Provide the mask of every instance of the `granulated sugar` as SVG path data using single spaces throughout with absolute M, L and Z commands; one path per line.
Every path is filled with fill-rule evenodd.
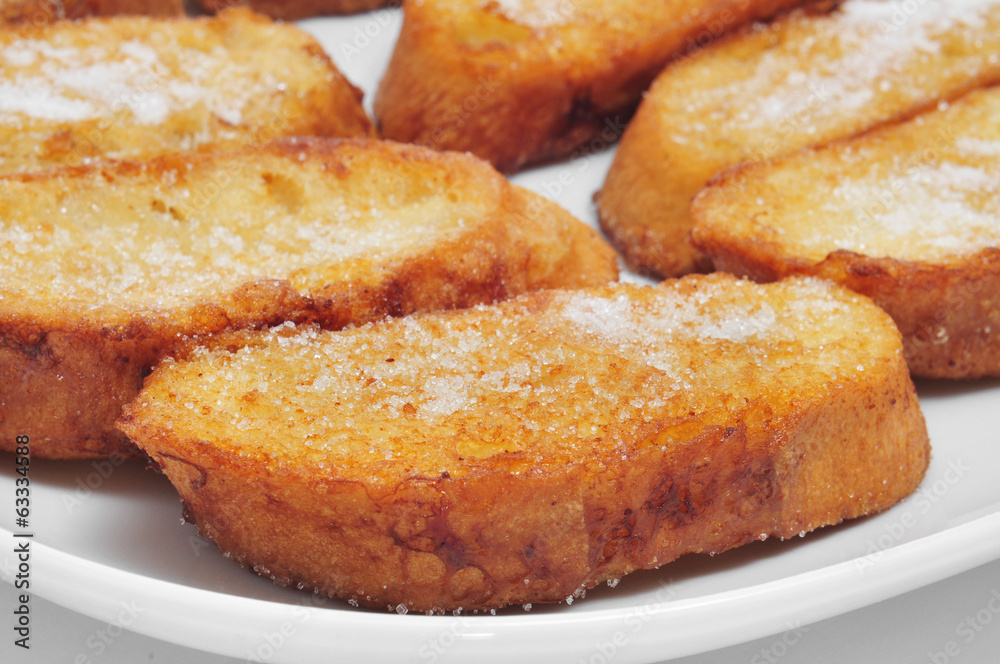
M 78 176 L 30 181 L 0 178 L 0 197 L 7 207 L 0 220 L 0 291 L 22 301 L 29 309 L 32 302 L 61 302 L 68 309 L 113 307 L 140 313 L 194 305 L 207 299 L 218 301 L 238 286 L 262 279 L 285 280 L 308 297 L 312 288 L 326 283 L 324 273 L 361 256 L 369 262 L 444 242 L 463 225 L 473 231 L 492 202 L 488 196 L 443 204 L 432 191 L 397 204 L 372 206 L 363 184 L 356 186 L 325 173 L 321 165 L 257 151 L 251 161 L 240 153 L 192 162 L 180 181 L 154 172 L 105 177 L 101 170 Z M 277 172 L 301 185 L 302 195 L 291 209 L 268 182 Z
M 746 158 L 765 159 L 799 147 L 847 135 L 907 112 L 939 97 L 950 97 L 978 76 L 990 81 L 1000 78 L 1000 0 L 930 0 L 918 3 L 902 3 L 879 0 L 849 0 L 826 16 L 799 14 L 770 26 L 759 26 L 754 36 L 760 50 L 731 63 L 723 75 L 719 75 L 720 58 L 695 58 L 663 78 L 671 93 L 663 95 L 661 102 L 670 136 L 678 144 L 689 145 L 717 141 L 746 146 Z
M 261 342 L 235 352 L 200 350 L 191 364 L 170 365 L 164 371 L 218 376 L 209 383 L 198 379 L 179 388 L 186 401 L 210 400 L 210 411 L 194 409 L 193 416 L 246 432 L 238 444 L 248 453 L 259 442 L 280 455 L 305 445 L 318 461 L 359 468 L 376 460 L 408 473 L 460 476 L 469 459 L 516 453 L 511 464 L 550 462 L 598 445 L 628 456 L 649 434 L 646 429 L 744 407 L 763 387 L 780 394 L 787 377 L 809 375 L 811 381 L 850 381 L 877 360 L 858 352 L 863 340 L 846 333 L 859 305 L 819 280 L 802 279 L 764 287 L 719 275 L 697 284 L 651 288 L 624 285 L 600 291 L 540 293 L 511 303 L 446 314 L 417 316 L 335 333 L 288 325 L 265 334 Z

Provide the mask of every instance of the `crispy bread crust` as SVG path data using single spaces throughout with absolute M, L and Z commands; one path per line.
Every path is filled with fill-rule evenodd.
M 121 341 L 106 338 L 101 331 L 83 324 L 60 329 L 45 321 L 23 317 L 4 316 L 0 321 L 0 378 L 4 386 L 0 391 L 5 413 L 0 425 L 0 449 L 13 450 L 16 436 L 26 434 L 39 437 L 39 449 L 31 454 L 37 458 L 93 458 L 113 456 L 123 458 L 139 455 L 125 436 L 108 426 L 119 414 L 123 404 L 134 398 L 151 368 L 169 349 L 172 340 L 156 337 L 138 337 Z
M 802 0 L 727 0 L 720 2 L 678 0 L 633 6 L 625 4 L 577 18 L 570 16 L 566 25 L 533 29 L 481 3 L 472 8 L 452 0 L 427 0 L 404 4 L 404 24 L 391 61 L 375 98 L 375 114 L 384 137 L 444 149 L 470 151 L 494 164 L 502 172 L 512 172 L 525 165 L 567 156 L 579 148 L 589 153 L 617 141 L 648 84 L 671 59 L 747 21 L 766 16 Z
M 560 427 L 543 446 L 437 464 L 436 451 L 485 443 L 463 429 L 409 430 L 412 413 L 385 425 L 380 418 L 357 426 L 378 428 L 371 439 L 373 457 L 327 458 L 291 438 L 264 446 L 253 436 L 272 435 L 266 418 L 247 424 L 247 435 L 219 425 L 214 390 L 193 377 L 196 372 L 233 370 L 217 355 L 224 348 L 274 348 L 277 340 L 238 334 L 222 340 L 206 356 L 158 367 L 119 425 L 159 464 L 181 494 L 188 518 L 233 559 L 278 583 L 307 588 L 374 607 L 427 611 L 488 609 L 511 604 L 561 601 L 579 591 L 638 569 L 655 568 L 687 552 L 717 552 L 768 536 L 786 537 L 886 508 L 916 488 L 930 460 L 926 429 L 891 320 L 870 303 L 837 288 L 836 299 L 851 308 L 852 320 L 832 325 L 862 325 L 866 332 L 843 332 L 867 349 L 850 361 L 865 362 L 864 372 L 835 367 L 840 375 L 829 383 L 812 376 L 802 383 L 760 385 L 758 396 L 747 400 L 703 393 L 703 408 L 679 421 L 626 421 L 627 434 L 611 443 L 611 432 L 623 419 L 609 412 L 607 438 L 564 448 L 567 432 Z M 501 306 L 501 317 L 528 335 L 540 323 L 533 319 L 564 295 L 548 292 L 528 295 Z M 523 428 L 530 416 L 500 409 L 484 414 L 508 446 L 532 435 Z M 726 274 L 661 285 L 687 298 L 712 285 L 736 283 Z M 610 299 L 623 292 L 638 300 L 657 297 L 659 289 L 622 288 L 587 293 Z M 247 412 L 266 412 L 277 385 L 271 384 L 267 398 L 246 394 Z M 426 317 L 435 325 L 480 314 L 456 312 Z M 584 377 L 597 368 L 582 357 L 568 370 Z M 628 361 L 615 360 L 622 381 L 633 370 Z M 792 296 L 775 286 L 776 303 Z M 724 306 L 754 302 L 752 294 Z M 193 401 L 196 410 L 184 411 L 184 401 Z
M 130 92 L 109 103 L 98 90 L 83 89 L 95 110 L 88 118 L 54 119 L 29 113 L 9 113 L 0 126 L 0 172 L 20 172 L 32 169 L 85 164 L 96 158 L 143 159 L 172 151 L 209 151 L 255 145 L 290 136 L 371 137 L 376 133 L 361 104 L 362 92 L 345 79 L 315 38 L 293 26 L 278 24 L 244 9 L 233 9 L 216 17 L 160 19 L 136 16 L 86 19 L 78 23 L 59 22 L 49 25 L 19 25 L 0 30 L 0 46 L 58 42 L 63 47 L 81 50 L 80 62 L 52 61 L 49 71 L 42 66 L 45 50 L 39 47 L 34 66 L 10 75 L 38 77 L 69 76 L 75 67 L 83 67 L 82 80 L 108 78 L 107 86 L 122 85 Z M 116 61 L 88 63 L 84 53 L 123 41 L 143 57 L 153 58 L 159 75 L 147 74 L 152 66 L 134 58 L 128 67 Z M 74 103 L 59 96 L 84 94 L 56 89 L 52 106 L 61 114 Z M 202 81 L 197 68 L 217 66 L 225 80 Z M 197 91 L 205 84 L 228 95 L 210 105 L 211 90 Z M 172 101 L 175 94 L 195 94 L 191 102 Z M 187 57 L 199 65 L 192 72 L 180 66 Z M 149 75 L 131 79 L 130 66 Z M 117 59 L 129 57 L 126 49 L 112 50 Z M 151 118 L 141 115 L 150 108 L 154 109 Z
M 1000 87 L 976 91 L 942 109 L 853 138 L 757 165 L 736 167 L 719 175 L 694 199 L 692 243 L 714 260 L 715 268 L 760 281 L 775 281 L 791 275 L 812 275 L 832 280 L 873 299 L 891 315 L 903 335 L 905 357 L 914 376 L 958 379 L 1000 375 L 1000 289 L 1000 249 L 980 225 L 997 208 L 997 155 L 976 146 L 992 146 L 999 135 L 994 124 L 1000 104 Z M 948 173 L 959 171 L 968 189 L 956 189 Z M 948 203 L 924 210 L 924 197 Z M 853 193 L 836 193 L 844 188 Z
M 993 248 L 944 264 L 931 264 L 887 258 L 874 258 L 843 250 L 836 251 L 818 263 L 787 257 L 764 241 L 749 239 L 743 242 L 721 241 L 707 234 L 699 236 L 697 246 L 712 256 L 717 269 L 763 282 L 775 281 L 793 275 L 811 275 L 834 281 L 871 298 L 891 315 L 903 335 L 904 353 L 912 375 L 927 378 L 969 379 L 1000 375 L 1000 344 L 994 331 L 1000 328 L 1000 249 Z
M 318 323 L 331 329 L 431 309 L 461 307 L 498 300 L 536 288 L 589 286 L 617 278 L 616 254 L 595 233 L 553 203 L 510 185 L 484 163 L 465 155 L 435 153 L 423 148 L 371 141 L 300 139 L 232 153 L 166 156 L 144 164 L 125 162 L 16 176 L 5 179 L 53 186 L 52 179 L 89 177 L 122 186 L 129 181 L 148 182 L 186 171 L 213 173 L 213 167 L 270 154 L 298 164 L 300 154 L 329 172 L 333 181 L 351 178 L 352 168 L 364 173 L 376 167 L 389 174 L 409 171 L 443 196 L 457 184 L 496 198 L 495 206 L 484 218 L 467 220 L 467 229 L 433 245 L 391 255 L 389 259 L 354 259 L 316 266 L 292 284 L 291 275 L 277 274 L 166 309 L 132 308 L 126 303 L 90 311 L 86 302 L 33 300 L 29 307 L 6 296 L 0 303 L 0 399 L 6 406 L 0 425 L 0 449 L 13 449 L 15 436 L 30 432 L 37 457 L 64 458 L 134 453 L 134 449 L 112 426 L 121 406 L 135 396 L 153 364 L 184 336 L 214 334 L 227 329 L 256 328 L 289 320 Z M 391 181 L 371 196 L 394 196 Z M 148 201 L 136 201 L 136 206 L 149 206 Z
M 76 19 L 92 16 L 108 16 L 120 14 L 135 14 L 166 17 L 184 15 L 184 0 L 0 0 L 0 21 L 16 23 L 29 23 L 37 25 L 61 19 Z
M 948 35 L 946 21 L 933 28 L 945 27 L 940 48 L 927 60 L 914 57 L 901 66 L 895 58 L 878 59 L 898 46 L 892 40 L 921 29 L 917 21 L 948 3 L 932 0 L 898 27 L 889 19 L 868 21 L 868 34 L 859 38 L 850 24 L 831 32 L 830 3 L 816 2 L 777 19 L 768 28 L 749 26 L 670 67 L 657 78 L 624 135 L 597 201 L 601 227 L 632 269 L 647 276 L 666 277 L 711 270 L 711 261 L 690 243 L 690 200 L 716 173 L 742 162 L 756 162 L 779 157 L 805 147 L 859 134 L 881 124 L 901 120 L 981 86 L 1000 80 L 1000 62 L 989 59 L 999 45 L 1000 9 L 993 4 L 972 37 L 959 29 Z M 857 89 L 849 86 L 841 97 L 834 94 L 839 83 L 857 76 L 862 68 L 880 71 L 876 80 Z M 821 63 L 836 73 L 816 82 L 804 74 L 802 63 Z M 759 73 L 765 62 L 789 64 L 783 78 Z M 788 81 L 750 91 L 739 86 L 759 81 Z M 775 100 L 774 107 L 752 106 L 754 98 Z M 896 6 L 889 3 L 868 3 L 859 14 L 881 4 L 887 12 Z M 864 94 L 870 100 L 856 110 L 849 105 Z M 704 99 L 717 99 L 716 106 L 702 104 Z M 837 37 L 845 40 L 834 53 Z M 846 69 L 845 61 L 860 71 Z M 794 75 L 804 80 L 793 84 Z
M 206 11 L 217 12 L 233 7 L 244 6 L 272 18 L 289 21 L 324 15 L 334 15 L 353 14 L 372 10 L 387 6 L 400 4 L 400 0 L 232 0 L 197 0 Z

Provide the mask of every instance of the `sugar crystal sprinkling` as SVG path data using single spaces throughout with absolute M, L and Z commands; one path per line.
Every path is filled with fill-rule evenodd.
M 516 23 L 535 29 L 542 29 L 562 25 L 572 20 L 578 9 L 578 4 L 586 4 L 587 0 L 577 0 L 577 2 L 566 2 L 566 0 L 489 0 L 482 5 L 486 7 L 494 6 L 506 17 Z
M 162 124 L 170 114 L 200 104 L 230 124 L 240 124 L 243 106 L 268 92 L 273 83 L 252 75 L 246 64 L 181 44 L 176 38 L 143 42 L 133 39 L 121 42 L 109 37 L 80 33 L 75 39 L 90 42 L 85 45 L 56 45 L 65 38 L 57 33 L 55 43 L 34 39 L 22 39 L 0 47 L 0 70 L 4 71 L 0 85 L 0 124 L 19 123 L 23 117 L 59 122 L 76 122 L 112 117 L 126 108 L 137 123 L 143 125 Z M 91 29 L 98 32 L 105 28 L 95 23 Z
M 955 144 L 959 150 L 969 154 L 978 156 L 1000 158 L 1000 140 L 987 140 L 979 137 L 967 136 L 960 136 L 955 140 Z
M 941 111 L 933 111 L 873 134 L 814 153 L 797 155 L 779 163 L 761 168 L 747 194 L 764 214 L 753 216 L 751 233 L 769 233 L 788 253 L 819 261 L 838 249 L 876 257 L 889 257 L 902 260 L 937 261 L 1000 246 L 1000 138 L 993 116 L 1000 96 L 996 89 L 987 89 L 971 94 Z M 801 190 L 794 214 L 787 214 L 778 199 L 785 197 L 784 181 L 792 173 L 808 182 Z M 895 146 L 888 156 L 886 146 Z
M 583 331 L 623 345 L 639 344 L 648 348 L 658 347 L 663 334 L 742 342 L 757 335 L 765 335 L 776 320 L 774 312 L 767 304 L 758 304 L 750 308 L 738 307 L 720 316 L 705 306 L 707 300 L 685 299 L 665 299 L 650 311 L 637 312 L 624 295 L 611 300 L 581 294 L 572 297 L 563 311 L 563 315 Z
M 465 463 L 505 454 L 513 463 L 536 467 L 558 448 L 564 455 L 596 443 L 613 449 L 608 458 L 627 458 L 645 423 L 665 422 L 752 399 L 761 383 L 778 386 L 785 371 L 829 373 L 856 357 L 840 347 L 837 319 L 850 314 L 849 305 L 830 296 L 830 286 L 818 280 L 797 280 L 781 285 L 781 297 L 764 296 L 775 288 L 709 278 L 690 294 L 667 288 L 615 287 L 601 293 L 551 293 L 546 310 L 527 315 L 514 303 L 445 315 L 412 317 L 335 333 L 290 325 L 264 334 L 266 342 L 232 352 L 196 350 L 196 361 L 221 377 L 210 386 L 199 378 L 196 389 L 211 393 L 210 410 L 202 409 L 198 393 L 181 397 L 197 407 L 181 410 L 186 417 L 214 419 L 220 428 L 241 432 L 247 441 L 261 440 L 270 450 L 307 448 L 318 466 L 346 472 L 362 459 L 409 474 L 457 477 Z M 580 326 L 603 307 L 613 313 L 607 325 Z M 165 371 L 186 371 L 182 362 Z M 799 340 L 804 334 L 815 339 L 807 345 Z
M 457 216 L 482 219 L 481 202 L 459 202 L 444 211 L 434 196 L 418 197 L 396 207 L 372 210 L 355 199 L 351 188 L 325 176 L 320 167 L 260 154 L 252 165 L 242 164 L 240 157 L 224 158 L 189 173 L 190 180 L 166 188 L 152 176 L 106 183 L 98 172 L 68 181 L 46 180 L 39 183 L 0 181 L 0 198 L 31 203 L 11 208 L 0 223 L 0 291 L 31 299 L 161 309 L 188 304 L 260 279 L 287 279 L 306 295 L 325 267 L 342 264 L 359 255 L 373 260 L 443 241 L 455 229 Z M 304 196 L 294 212 L 272 197 L 266 177 L 269 172 L 289 172 L 310 196 Z M 228 186 L 205 190 L 216 182 L 228 182 Z M 53 214 L 62 207 L 66 214 Z
M 844 134 L 844 128 L 864 128 L 865 116 L 888 112 L 892 118 L 891 104 L 917 102 L 940 95 L 940 80 L 920 73 L 931 66 L 940 67 L 942 79 L 952 73 L 965 79 L 969 73 L 987 65 L 991 48 L 964 49 L 960 56 L 945 58 L 943 54 L 955 45 L 997 40 L 992 29 L 1000 19 L 1000 0 L 929 0 L 908 5 L 884 0 L 847 0 L 827 16 L 805 15 L 788 22 L 790 28 L 773 48 L 768 48 L 738 75 L 713 88 L 687 87 L 677 98 L 677 112 L 685 108 L 692 121 L 686 138 L 684 128 L 670 125 L 671 136 L 677 143 L 688 143 L 697 135 L 711 131 L 716 135 L 745 137 L 751 146 L 760 144 L 762 158 L 774 157 L 774 146 L 762 141 L 774 138 L 776 129 L 791 140 L 798 135 L 805 145 Z M 694 67 L 715 66 L 715 60 L 708 60 Z M 768 27 L 757 34 L 767 34 Z
M 813 244 L 834 244 L 838 248 L 876 256 L 890 256 L 901 259 L 927 260 L 977 251 L 983 248 L 1000 246 L 1000 226 L 996 221 L 1000 213 L 1000 162 L 992 174 L 985 169 L 947 162 L 929 167 L 915 167 L 894 175 L 890 186 L 882 179 L 845 179 L 835 190 L 825 206 L 830 221 L 839 218 L 830 212 L 851 209 L 857 211 L 870 210 L 863 220 L 869 223 L 859 232 L 857 224 L 848 224 L 840 231 L 822 226 L 814 227 Z

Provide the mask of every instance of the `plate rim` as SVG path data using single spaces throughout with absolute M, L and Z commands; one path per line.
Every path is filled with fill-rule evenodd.
M 530 661 L 591 661 L 603 634 L 623 625 L 642 608 L 645 621 L 615 656 L 617 662 L 638 664 L 701 653 L 765 637 L 836 616 L 929 585 L 1000 558 L 1000 511 L 883 550 L 877 558 L 867 557 L 865 574 L 859 573 L 858 562 L 863 556 L 763 583 L 697 597 L 575 613 L 563 612 L 539 615 L 404 616 L 306 605 L 312 594 L 303 593 L 303 603 L 297 604 L 242 597 L 147 576 L 83 558 L 39 542 L 31 542 L 34 574 L 30 593 L 83 615 L 112 624 L 121 617 L 123 605 L 141 603 L 140 615 L 126 628 L 139 634 L 222 656 L 252 658 L 263 646 L 267 634 L 252 625 L 271 625 L 275 634 L 291 623 L 295 638 L 288 638 L 263 661 L 300 662 L 335 643 L 342 657 L 364 653 L 367 661 L 399 660 L 401 644 L 413 658 L 412 643 L 428 643 L 437 635 L 452 633 L 447 652 L 425 651 L 424 661 L 461 661 L 474 652 L 479 662 L 506 661 L 515 652 L 524 658 L 525 646 L 531 644 Z M 17 564 L 12 553 L 4 552 L 4 566 Z M 375 638 L 389 627 L 394 639 Z M 1 526 L 0 533 L 12 538 L 15 533 Z M 488 652 L 481 646 L 490 641 Z

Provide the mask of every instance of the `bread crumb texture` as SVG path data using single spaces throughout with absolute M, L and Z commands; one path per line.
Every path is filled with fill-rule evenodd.
M 119 17 L 0 29 L 0 172 L 18 172 L 51 165 L 79 165 L 98 157 L 129 158 L 173 150 L 193 151 L 208 145 L 231 146 L 264 142 L 275 137 L 303 132 L 340 135 L 366 135 L 370 130 L 359 105 L 359 93 L 340 75 L 314 39 L 293 26 L 274 23 L 241 9 L 209 19 L 154 20 L 143 17 Z M 344 116 L 324 121 L 321 112 Z
M 460 476 L 479 460 L 506 456 L 516 473 L 585 458 L 594 446 L 617 449 L 609 458 L 630 457 L 653 430 L 688 420 L 726 422 L 728 411 L 743 411 L 765 385 L 774 398 L 809 400 L 809 389 L 825 392 L 888 360 L 898 361 L 898 339 L 887 318 L 868 301 L 815 279 L 797 279 L 780 286 L 759 286 L 718 274 L 696 287 L 689 284 L 651 289 L 626 286 L 577 292 L 556 291 L 454 314 L 412 317 L 335 333 L 288 324 L 265 333 L 243 349 L 198 348 L 191 361 L 166 364 L 140 400 L 139 410 L 174 407 L 171 426 L 180 431 L 227 431 L 225 446 L 252 457 L 273 453 L 278 464 L 301 464 L 303 457 L 339 477 L 372 474 L 395 483 L 408 476 Z M 846 321 L 860 312 L 882 322 L 861 335 Z M 798 379 L 800 393 L 783 393 Z M 678 425 L 678 436 L 694 434 Z M 171 384 L 169 396 L 156 388 Z
M 973 92 L 951 104 L 941 103 L 938 108 L 903 123 L 890 125 L 856 138 L 741 171 L 738 175 L 724 174 L 696 204 L 696 240 L 708 225 L 722 235 L 743 234 L 772 242 L 788 255 L 818 262 L 839 249 L 873 257 L 938 264 L 1000 245 L 1000 125 L 995 121 L 1000 111 L 1000 88 L 994 87 Z
M 372 158 L 362 145 L 341 145 L 334 157 L 316 156 L 317 149 L 303 143 L 298 160 L 294 143 L 260 150 L 154 162 L 140 167 L 118 166 L 56 173 L 46 178 L 0 178 L 0 300 L 11 306 L 62 302 L 65 310 L 95 316 L 97 311 L 164 311 L 209 300 L 258 279 L 289 279 L 300 293 L 310 296 L 310 288 L 326 284 L 322 276 L 338 265 L 348 270 L 352 261 L 376 262 L 416 252 L 447 240 L 487 216 L 496 202 L 488 190 L 477 196 L 460 196 L 470 184 L 463 178 L 453 178 L 450 198 L 437 189 L 446 167 L 419 159 L 398 166 L 392 192 L 378 192 L 375 172 L 364 171 L 363 163 Z M 407 168 L 425 167 L 421 180 L 408 177 Z M 348 176 L 336 169 L 359 168 Z
M 848 117 L 864 109 L 879 109 L 894 99 L 936 99 L 940 91 L 942 75 L 957 78 L 975 77 L 979 70 L 1000 64 L 1000 53 L 983 47 L 982 37 L 997 23 L 1000 0 L 962 0 L 920 3 L 916 11 L 905 12 L 900 4 L 878 0 L 850 0 L 821 20 L 801 12 L 771 27 L 761 24 L 757 29 L 771 40 L 773 46 L 755 59 L 754 66 L 716 86 L 694 89 L 682 98 L 691 117 L 701 116 L 698 122 L 668 128 L 675 142 L 685 143 L 713 133 L 751 138 L 748 145 L 764 144 L 777 128 L 779 137 L 791 133 L 816 134 L 819 141 L 828 126 L 842 126 Z M 711 67 L 715 58 L 704 58 L 701 66 Z

